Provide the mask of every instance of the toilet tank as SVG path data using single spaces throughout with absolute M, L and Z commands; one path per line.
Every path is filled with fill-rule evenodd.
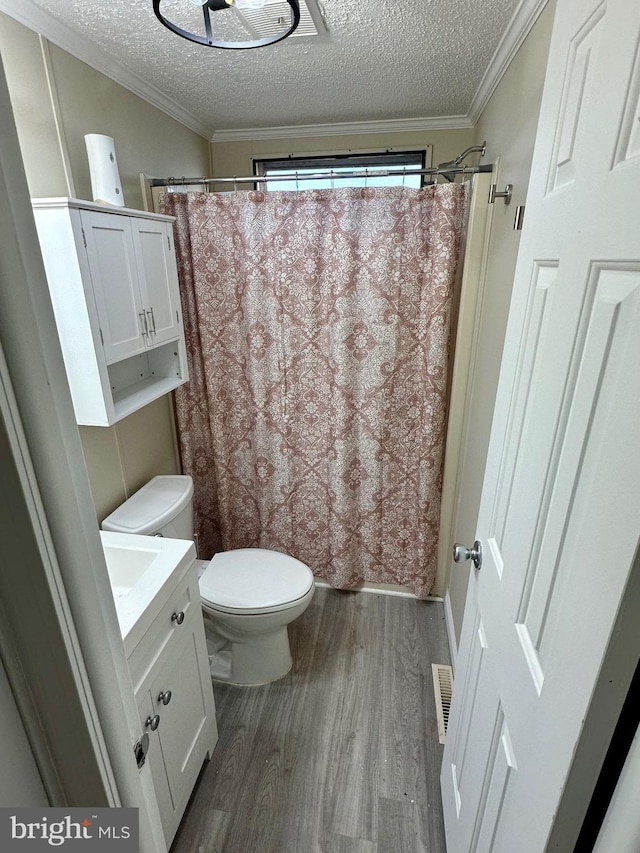
M 102 530 L 143 535 L 160 535 L 165 537 L 190 540 L 194 539 L 193 526 L 193 483 L 190 476 L 182 475 L 165 475 L 156 477 L 151 480 L 102 521 Z

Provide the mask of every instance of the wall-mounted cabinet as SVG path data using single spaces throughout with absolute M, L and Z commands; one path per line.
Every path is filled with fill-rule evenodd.
M 33 200 L 34 214 L 77 421 L 81 425 L 109 426 L 185 382 L 188 377 L 172 229 L 173 218 L 125 208 L 113 208 L 68 198 Z

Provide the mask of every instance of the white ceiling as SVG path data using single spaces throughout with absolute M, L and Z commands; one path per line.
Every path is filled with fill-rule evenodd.
M 0 0 L 0 8 L 36 29 L 61 46 L 143 95 L 207 136 L 230 129 L 364 122 L 382 122 L 455 117 L 460 125 L 469 124 L 491 71 L 495 77 L 543 5 L 542 0 L 321 0 L 327 34 L 315 39 L 292 37 L 276 45 L 248 51 L 217 50 L 193 44 L 169 32 L 154 17 L 151 0 Z

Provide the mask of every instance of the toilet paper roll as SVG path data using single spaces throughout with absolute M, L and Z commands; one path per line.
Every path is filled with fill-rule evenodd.
M 97 134 L 88 134 L 84 137 L 87 150 L 91 180 L 93 198 L 94 202 L 120 206 L 124 206 L 124 201 L 121 183 L 116 158 L 114 140 L 108 136 Z

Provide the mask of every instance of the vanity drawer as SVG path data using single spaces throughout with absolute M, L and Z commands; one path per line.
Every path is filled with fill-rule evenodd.
M 193 619 L 202 619 L 198 582 L 194 566 L 179 583 L 166 602 L 158 616 L 128 657 L 128 663 L 134 690 L 138 697 L 141 690 L 148 689 L 147 682 L 152 679 L 154 670 L 170 652 L 173 643 L 178 641 L 183 634 L 192 629 Z

